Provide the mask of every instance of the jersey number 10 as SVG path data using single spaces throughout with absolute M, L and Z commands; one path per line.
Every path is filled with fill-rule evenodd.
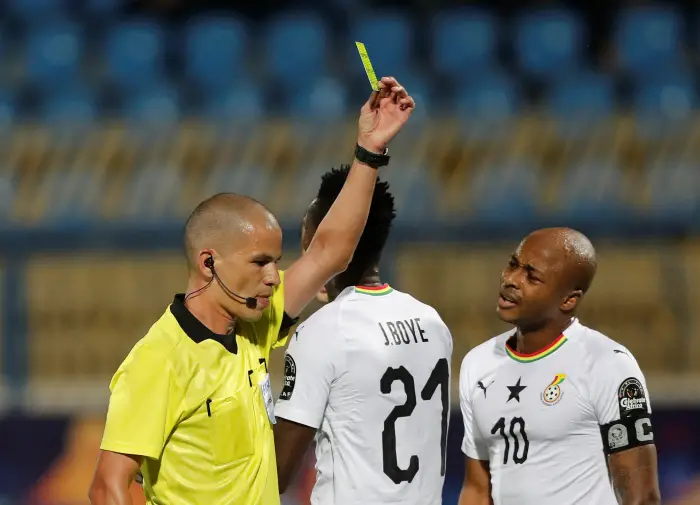
M 397 445 L 395 423 L 398 418 L 410 416 L 417 405 L 415 382 L 411 374 L 404 366 L 397 368 L 388 368 L 382 377 L 380 383 L 381 393 L 386 394 L 391 393 L 393 382 L 398 381 L 403 383 L 407 402 L 394 408 L 384 422 L 384 428 L 382 432 L 383 458 L 383 471 L 394 483 L 411 482 L 419 470 L 419 459 L 415 454 L 410 457 L 408 469 L 401 469 L 398 465 L 398 459 L 396 451 Z M 449 395 L 449 366 L 446 358 L 440 358 L 421 392 L 421 399 L 427 401 L 431 399 L 439 385 L 441 389 L 442 414 L 441 419 L 441 476 L 445 476 L 446 458 L 446 442 L 450 402 Z

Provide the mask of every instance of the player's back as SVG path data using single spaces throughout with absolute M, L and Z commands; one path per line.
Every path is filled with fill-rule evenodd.
M 446 442 L 450 404 L 450 378 L 452 343 L 449 331 L 435 310 L 409 295 L 385 286 L 377 289 L 354 287 L 345 289 L 336 300 L 321 309 L 300 326 L 298 337 L 293 338 L 287 355 L 287 367 L 294 375 L 280 398 L 277 409 L 283 418 L 318 428 L 316 437 L 317 481 L 312 494 L 312 505 L 382 505 L 387 504 L 440 505 L 444 479 Z M 315 349 L 321 356 L 308 359 Z M 323 396 L 326 401 L 319 406 L 318 396 Z M 319 386 L 320 381 L 329 384 L 324 389 Z M 305 371 L 314 368 L 314 374 Z
M 449 394 L 452 341 L 448 330 L 435 310 L 407 294 L 392 290 L 380 296 L 369 294 L 363 288 L 357 288 L 337 301 L 340 337 L 344 340 L 345 366 L 332 388 L 323 424 L 317 436 L 319 463 L 319 485 L 329 471 L 334 481 L 333 501 L 323 496 L 314 497 L 313 503 L 366 504 L 406 503 L 427 505 L 440 503 L 444 476 L 445 445 L 449 415 Z

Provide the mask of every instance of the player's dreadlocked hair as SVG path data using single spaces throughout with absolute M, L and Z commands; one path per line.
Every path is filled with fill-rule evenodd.
M 363 274 L 370 268 L 378 264 L 381 258 L 382 251 L 387 240 L 393 220 L 396 216 L 393 196 L 389 191 L 389 184 L 378 179 L 373 194 L 368 220 L 350 264 L 344 273 L 340 275 L 342 285 L 355 285 L 359 283 Z M 340 193 L 351 169 L 349 165 L 341 165 L 339 169 L 335 168 L 323 175 L 321 184 L 316 199 L 307 213 L 306 220 L 315 230 L 326 215 Z

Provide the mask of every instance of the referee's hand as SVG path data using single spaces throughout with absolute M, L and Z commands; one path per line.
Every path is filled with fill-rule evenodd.
M 415 108 L 415 103 L 413 99 L 394 77 L 384 77 L 378 82 L 379 92 L 374 91 L 361 110 L 358 126 L 358 144 L 369 151 L 379 154 L 383 153 L 389 142 L 400 130 L 407 121 Z

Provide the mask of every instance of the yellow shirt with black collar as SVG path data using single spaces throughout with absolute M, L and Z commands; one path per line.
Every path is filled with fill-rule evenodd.
M 247 505 L 280 505 L 273 435 L 262 394 L 271 349 L 285 344 L 286 338 L 280 338 L 281 329 L 294 323 L 285 315 L 283 283 L 275 290 L 260 322 L 237 324 L 235 335 L 217 335 L 205 327 L 185 308 L 183 295 L 178 295 L 162 316 L 135 346 L 115 374 L 110 385 L 111 395 L 101 450 L 144 456 L 142 469 L 146 499 L 148 504 Z

